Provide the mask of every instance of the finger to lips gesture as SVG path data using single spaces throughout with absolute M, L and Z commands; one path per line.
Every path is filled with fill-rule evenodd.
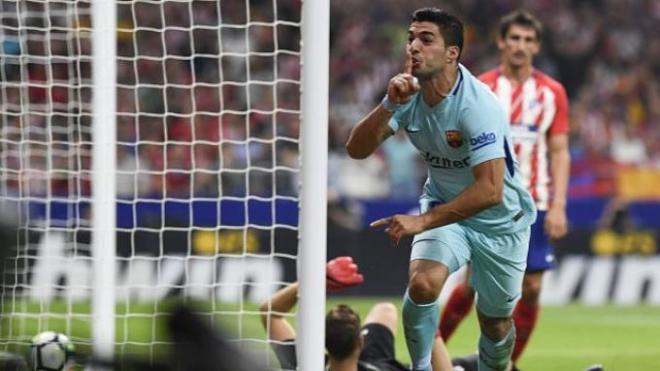
M 412 55 L 408 50 L 406 53 L 406 58 L 404 66 L 403 73 L 398 74 L 389 81 L 387 92 L 389 100 L 397 104 L 401 104 L 407 102 L 410 97 L 417 92 L 420 88 L 417 78 L 412 75 L 412 68 L 413 62 Z

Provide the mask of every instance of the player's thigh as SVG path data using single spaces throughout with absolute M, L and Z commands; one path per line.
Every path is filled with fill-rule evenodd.
M 519 232 L 503 235 L 488 235 L 474 231 L 470 235 L 470 240 L 472 244 L 472 266 L 471 285 L 477 293 L 477 299 L 476 304 L 479 311 L 486 316 L 494 318 L 502 318 L 510 316 L 517 301 L 521 295 L 521 287 L 526 265 L 526 261 L 529 239 L 529 227 Z
M 531 226 L 529 249 L 527 260 L 527 272 L 541 272 L 555 268 L 555 259 L 554 248 L 545 232 L 545 211 L 538 211 L 537 221 Z
M 381 302 L 374 305 L 369 311 L 364 321 L 363 326 L 366 326 L 373 323 L 382 325 L 388 328 L 392 333 L 394 337 L 396 334 L 398 323 L 398 309 L 393 303 L 389 302 Z
M 413 240 L 410 260 L 412 262 L 416 260 L 428 260 L 442 264 L 447 267 L 450 274 L 454 272 L 469 261 L 471 254 L 467 236 L 463 227 L 455 223 L 425 231 L 415 236 Z
M 378 323 L 368 323 L 363 326 L 361 333 L 364 343 L 360 356 L 360 360 L 366 361 L 387 360 L 395 360 L 395 349 L 394 334 L 388 327 Z

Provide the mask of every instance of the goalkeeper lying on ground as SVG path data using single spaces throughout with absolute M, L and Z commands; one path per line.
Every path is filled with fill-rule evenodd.
M 396 333 L 398 317 L 396 305 L 384 301 L 375 305 L 371 308 L 364 322 L 360 323 L 360 317 L 350 306 L 342 304 L 335 306 L 326 314 L 326 330 L 327 370 L 332 371 L 352 370 L 387 371 L 410 370 L 395 359 L 394 340 Z M 282 314 L 287 313 L 294 307 L 297 301 L 298 284 L 294 283 L 276 292 L 270 300 L 262 304 L 260 309 L 262 323 L 268 334 L 269 340 L 274 341 L 272 347 L 283 369 L 288 370 L 296 370 L 295 330 Z M 362 283 L 363 279 L 351 257 L 337 257 L 326 264 L 327 277 L 326 286 L 329 292 L 333 292 Z M 440 364 L 435 357 L 449 357 L 440 341 L 433 351 L 434 364 Z M 449 371 L 437 368 L 433 371 Z

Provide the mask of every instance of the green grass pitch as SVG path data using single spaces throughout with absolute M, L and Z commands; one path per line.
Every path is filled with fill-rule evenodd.
M 591 307 L 569 305 L 558 307 L 546 307 L 542 310 L 538 326 L 519 364 L 520 369 L 534 371 L 583 370 L 586 366 L 597 363 L 603 364 L 606 371 L 660 370 L 660 308 L 648 306 L 622 307 L 613 306 Z M 52 330 L 66 333 L 72 337 L 82 360 L 89 351 L 90 323 L 90 305 L 86 303 L 73 304 L 58 301 L 47 304 L 16 302 L 10 304 L 5 300 L 0 326 L 0 349 L 25 352 L 29 339 L 39 331 Z M 118 354 L 133 354 L 159 359 L 168 351 L 166 331 L 161 327 L 171 303 L 143 304 L 123 304 L 117 306 L 116 340 L 124 344 L 116 346 Z M 220 324 L 229 333 L 256 340 L 263 340 L 265 336 L 258 321 L 257 305 L 249 304 L 215 305 L 207 303 L 198 307 L 210 323 Z M 476 319 L 473 312 L 461 325 L 448 345 L 451 355 L 463 355 L 475 351 L 478 334 Z M 383 299 L 354 298 L 330 298 L 328 306 L 342 302 L 349 303 L 359 311 L 364 319 L 370 306 Z M 409 362 L 401 325 L 396 340 L 396 352 L 399 359 L 405 363 Z M 392 298 L 392 302 L 400 305 L 400 298 Z M 251 345 L 261 341 L 250 341 Z

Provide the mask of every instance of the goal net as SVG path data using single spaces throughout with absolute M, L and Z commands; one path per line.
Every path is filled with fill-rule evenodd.
M 214 1 L 174 1 L 137 0 L 116 2 L 116 177 L 115 356 L 139 355 L 154 360 L 172 345 L 162 325 L 173 302 L 192 302 L 203 317 L 268 358 L 268 342 L 259 320 L 258 304 L 267 300 L 281 285 L 297 280 L 301 117 L 301 1 L 276 0 Z M 92 187 L 93 155 L 94 132 L 93 81 L 93 22 L 91 1 L 55 0 L 4 0 L 0 6 L 0 193 L 3 205 L 16 211 L 10 219 L 19 245 L 8 252 L 4 264 L 0 326 L 0 344 L 4 350 L 23 350 L 36 333 L 48 330 L 69 334 L 83 358 L 92 352 L 92 328 L 97 320 L 92 311 L 94 267 L 92 212 L 102 210 L 93 203 Z

